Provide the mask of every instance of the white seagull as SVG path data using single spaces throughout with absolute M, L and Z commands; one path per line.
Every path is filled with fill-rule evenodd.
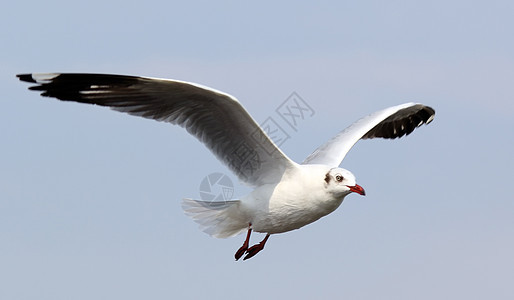
M 247 235 L 242 247 L 235 254 L 236 261 L 244 255 L 244 260 L 252 257 L 263 249 L 270 235 L 298 229 L 327 215 L 339 207 L 345 197 L 353 192 L 365 196 L 364 189 L 356 183 L 355 176 L 349 171 L 339 167 L 346 154 L 359 139 L 381 138 L 394 139 L 410 134 L 414 129 L 433 120 L 435 113 L 433 108 L 420 104 L 408 103 L 384 109 L 362 118 L 319 147 L 300 164 L 293 161 L 278 148 L 243 107 L 237 99 L 230 95 L 198 84 L 175 80 L 120 75 L 67 73 L 55 73 L 37 74 L 17 74 L 19 80 L 37 84 L 28 89 L 40 91 L 42 96 L 52 97 L 65 101 L 71 101 L 106 106 L 121 112 L 178 125 L 184 128 L 203 143 L 243 182 L 255 188 L 252 192 L 239 200 L 212 202 L 189 199 L 183 199 L 183 210 L 190 216 L 211 236 L 222 238 L 233 236 L 247 229 Z M 251 231 L 266 233 L 265 239 L 249 248 Z

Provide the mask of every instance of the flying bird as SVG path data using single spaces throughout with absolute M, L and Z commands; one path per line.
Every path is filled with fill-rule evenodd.
M 231 237 L 244 231 L 248 232 L 245 241 L 235 254 L 235 259 L 249 259 L 263 249 L 270 235 L 298 229 L 329 214 L 338 208 L 345 197 L 351 193 L 365 195 L 364 189 L 356 183 L 355 176 L 349 171 L 339 167 L 347 153 L 358 140 L 380 138 L 393 139 L 408 135 L 417 127 L 431 122 L 435 115 L 435 110 L 422 104 L 409 103 L 387 108 L 360 119 L 318 148 L 300 164 L 293 161 L 277 147 L 244 108 L 238 100 L 230 95 L 198 84 L 175 80 L 119 75 L 68 73 L 53 73 L 37 74 L 17 74 L 19 80 L 35 84 L 28 89 L 42 92 L 42 96 L 56 98 L 63 101 L 71 101 L 106 106 L 118 111 L 181 126 L 198 139 L 243 182 L 253 187 L 253 191 L 239 200 L 216 202 L 188 199 L 183 199 L 182 206 L 186 214 L 192 217 L 206 233 L 219 238 Z M 250 237 L 253 231 L 267 234 L 261 242 L 250 247 Z

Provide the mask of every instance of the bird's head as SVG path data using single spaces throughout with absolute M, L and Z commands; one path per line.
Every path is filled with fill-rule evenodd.
M 365 191 L 360 185 L 356 184 L 356 180 L 354 175 L 349 171 L 345 169 L 341 168 L 331 168 L 326 174 L 324 179 L 326 183 L 325 185 L 328 191 L 332 193 L 338 197 L 343 197 L 353 192 L 357 193 L 364 196 L 365 195 Z

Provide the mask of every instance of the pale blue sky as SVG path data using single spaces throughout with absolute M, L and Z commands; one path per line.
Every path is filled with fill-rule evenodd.
M 514 295 L 514 204 L 513 200 L 514 106 L 514 5 L 512 1 L 323 1 L 316 4 L 301 4 L 294 1 L 273 2 L 209 1 L 92 1 L 77 4 L 67 1 L 12 1 L 0 11 L 1 64 L 0 165 L 0 299 L 170 299 L 188 298 L 235 299 L 275 298 L 414 299 L 512 299 Z M 293 159 L 300 162 L 314 149 L 356 119 L 387 106 L 413 101 L 428 104 L 436 109 L 435 122 L 398 141 L 359 141 L 341 165 L 354 173 L 368 196 L 350 195 L 335 213 L 297 231 L 271 237 L 264 251 L 247 262 L 233 262 L 233 255 L 243 242 L 244 236 L 219 241 L 206 235 L 181 211 L 180 200 L 185 197 L 198 198 L 200 181 L 211 172 L 224 172 L 234 180 L 236 197 L 248 191 L 201 144 L 178 127 L 117 113 L 104 108 L 56 101 L 26 90 L 28 85 L 17 81 L 14 74 L 28 72 L 96 72 L 156 76 L 196 82 L 236 95 L 258 122 L 264 121 L 295 90 L 317 113 L 303 122 L 282 148 Z

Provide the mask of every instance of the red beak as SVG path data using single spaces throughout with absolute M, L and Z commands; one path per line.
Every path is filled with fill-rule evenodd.
M 352 193 L 353 192 L 354 192 L 364 196 L 365 195 L 365 191 L 364 190 L 360 185 L 356 184 L 355 186 L 348 186 L 348 187 Z

